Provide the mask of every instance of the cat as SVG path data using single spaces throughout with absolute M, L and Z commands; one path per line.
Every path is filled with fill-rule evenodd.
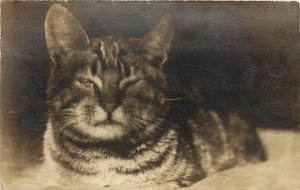
M 44 169 L 54 185 L 85 187 L 144 186 L 161 184 L 170 187 L 182 187 L 189 186 L 211 174 L 238 165 L 260 162 L 266 158 L 265 152 L 255 129 L 251 126 L 237 113 L 233 112 L 223 116 L 208 106 L 196 104 L 194 96 L 183 97 L 183 103 L 189 104 L 195 107 L 193 116 L 183 117 L 185 110 L 180 110 L 176 105 L 176 99 L 169 98 L 170 86 L 170 82 L 164 69 L 167 59 L 173 36 L 172 18 L 170 13 L 164 14 L 152 30 L 141 38 L 125 38 L 110 36 L 90 39 L 79 23 L 67 9 L 60 5 L 55 4 L 48 10 L 45 21 L 45 34 L 48 51 L 51 61 L 47 92 L 48 100 L 48 120 L 47 129 L 44 136 Z

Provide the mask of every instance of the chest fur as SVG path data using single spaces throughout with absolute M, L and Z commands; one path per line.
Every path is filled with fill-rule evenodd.
M 82 150 L 75 145 L 68 142 L 59 143 L 55 140 L 51 124 L 49 123 L 44 139 L 45 168 L 53 175 L 54 183 L 58 183 L 68 185 L 72 184 L 98 186 L 129 186 L 157 184 L 161 184 L 171 182 L 176 186 L 178 182 L 195 175 L 195 171 L 200 171 L 195 164 L 191 148 L 180 141 L 176 130 L 169 130 L 155 145 L 150 148 L 143 144 L 136 149 L 136 154 L 129 158 L 120 158 L 111 156 L 109 157 L 105 155 L 99 150 Z

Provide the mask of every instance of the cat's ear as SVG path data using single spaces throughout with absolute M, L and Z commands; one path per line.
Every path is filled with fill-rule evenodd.
M 170 48 L 173 36 L 172 16 L 171 13 L 167 13 L 163 15 L 158 23 L 150 33 L 146 34 L 146 35 L 142 40 L 139 47 L 149 55 L 153 64 L 161 68 L 166 61 L 167 59 L 167 55 Z
M 78 22 L 68 10 L 60 5 L 56 4 L 51 6 L 47 13 L 45 21 L 45 36 L 49 54 L 51 59 L 53 63 L 57 63 L 59 58 L 64 51 L 69 49 L 78 50 L 82 50 L 88 47 L 89 43 L 89 39 L 86 33 L 82 28 Z

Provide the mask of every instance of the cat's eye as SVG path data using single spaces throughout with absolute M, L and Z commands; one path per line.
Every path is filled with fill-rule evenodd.
M 84 78 L 80 78 L 79 81 L 80 83 L 84 85 L 84 86 L 88 88 L 92 88 L 94 85 L 93 81 L 89 80 L 91 79 Z
M 140 79 L 135 79 L 133 80 L 129 80 L 125 82 L 125 81 L 120 84 L 120 88 L 124 90 L 128 89 L 129 87 L 133 86 L 142 80 Z

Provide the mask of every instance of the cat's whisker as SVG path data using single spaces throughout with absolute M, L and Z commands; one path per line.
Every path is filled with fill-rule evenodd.
M 146 129 L 140 124 L 139 123 L 139 122 L 135 120 L 134 121 L 133 119 L 131 124 L 133 124 L 134 129 L 138 131 L 137 136 L 138 134 L 138 139 L 143 139 L 144 138 L 143 134 L 143 130 Z
M 181 97 L 173 98 L 164 98 L 164 101 L 177 101 L 185 99 L 188 99 L 194 96 L 195 95 L 190 95 Z
M 138 123 L 138 125 L 142 126 L 144 130 L 147 130 L 146 125 L 153 126 L 155 126 L 155 130 L 159 130 L 164 131 L 166 130 L 162 127 L 160 125 L 163 120 L 159 121 L 161 120 L 157 119 L 155 120 L 147 120 L 149 121 L 145 120 L 147 121 L 143 120 L 136 120 L 136 123 Z M 154 137 L 155 139 L 155 136 L 151 136 Z
M 139 130 L 144 129 L 141 127 L 144 127 L 140 125 L 140 123 L 136 120 L 131 120 L 131 124 L 133 124 L 135 128 Z
M 153 116 L 152 119 L 149 115 L 145 115 L 139 114 L 141 115 L 137 115 L 136 118 L 140 119 L 148 124 L 149 123 L 160 121 L 163 121 L 163 119 L 158 117 Z M 141 116 L 148 116 L 144 118 L 144 117 Z

